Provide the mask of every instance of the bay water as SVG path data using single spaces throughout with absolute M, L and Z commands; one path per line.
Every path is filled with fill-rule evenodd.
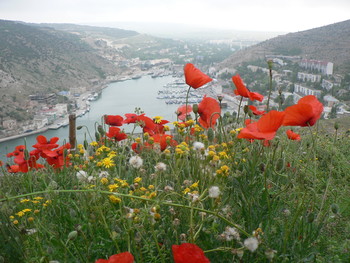
M 94 140 L 95 126 L 101 124 L 103 115 L 119 115 L 124 116 L 125 113 L 134 113 L 136 107 L 140 108 L 149 117 L 161 116 L 165 119 L 171 121 L 176 121 L 176 116 L 175 111 L 181 105 L 167 104 L 162 100 L 156 98 L 159 90 L 161 90 L 165 84 L 172 82 L 175 79 L 171 76 L 167 76 L 159 78 L 151 78 L 151 76 L 145 76 L 139 79 L 132 79 L 121 82 L 110 83 L 102 92 L 101 97 L 97 100 L 91 102 L 90 111 L 83 116 L 76 119 L 76 126 L 84 125 L 82 129 L 77 131 L 77 142 L 82 143 L 85 137 L 90 143 L 89 131 Z M 6 154 L 13 151 L 16 146 L 25 144 L 30 151 L 34 148 L 30 147 L 36 143 L 36 137 L 40 134 L 36 134 L 7 141 L 0 143 L 0 160 L 7 161 Z M 56 130 L 50 130 L 40 133 L 49 139 L 56 136 L 60 138 L 58 142 L 59 145 L 69 141 L 69 126 L 63 127 Z M 133 124 L 121 126 L 126 132 L 131 132 L 134 127 Z M 134 132 L 141 132 L 140 128 Z

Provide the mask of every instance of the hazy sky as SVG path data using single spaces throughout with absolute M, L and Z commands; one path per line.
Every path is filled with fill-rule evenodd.
M 187 24 L 193 26 L 199 26 L 207 28 L 264 31 L 296 32 L 350 19 L 350 0 L 239 0 L 177 0 L 173 1 L 163 0 L 0 0 L 0 19 L 16 20 L 39 23 L 54 23 L 105 24 L 121 21 L 128 22 L 146 22 Z

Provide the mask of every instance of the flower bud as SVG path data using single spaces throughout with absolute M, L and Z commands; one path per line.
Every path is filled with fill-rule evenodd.
M 249 111 L 250 110 L 248 105 L 245 105 L 243 109 L 243 110 L 246 115 Z
M 105 134 L 105 132 L 102 126 L 103 125 L 98 125 L 98 128 L 97 129 L 100 134 L 103 135 Z
M 336 122 L 334 124 L 334 129 L 337 130 L 339 129 L 339 124 L 340 123 Z
M 213 141 L 214 137 L 214 130 L 211 128 L 209 128 L 207 132 L 208 139 L 211 143 Z
M 197 114 L 198 112 L 198 104 L 193 104 L 192 106 L 192 110 L 194 114 Z
M 99 132 L 95 132 L 95 135 L 96 141 L 99 141 L 101 137 Z
M 78 232 L 77 231 L 73 231 L 69 233 L 68 236 L 68 240 L 72 240 L 76 238 L 78 234 Z

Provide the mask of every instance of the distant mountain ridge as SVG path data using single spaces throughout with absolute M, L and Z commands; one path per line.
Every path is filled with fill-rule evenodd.
M 301 56 L 305 58 L 321 60 L 332 62 L 334 63 L 335 71 L 339 73 L 350 72 L 350 20 L 345 21 L 296 33 L 291 33 L 273 38 L 262 42 L 237 52 L 221 63 L 221 67 L 235 67 L 243 62 L 247 62 L 259 59 L 263 59 L 266 55 L 292 55 Z

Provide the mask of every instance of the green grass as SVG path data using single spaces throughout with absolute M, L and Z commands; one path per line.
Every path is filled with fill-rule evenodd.
M 264 147 L 259 141 L 251 142 L 237 139 L 235 128 L 229 123 L 224 131 L 220 129 L 214 132 L 213 140 L 205 130 L 192 137 L 188 137 L 188 130 L 176 132 L 175 136 L 180 145 L 176 147 L 170 147 L 162 153 L 149 149 L 139 154 L 143 161 L 142 167 L 135 168 L 128 162 L 135 154 L 129 147 L 136 140 L 130 136 L 127 143 L 119 144 L 104 141 L 107 147 L 96 145 L 81 146 L 71 157 L 71 166 L 58 170 L 48 167 L 22 174 L 10 174 L 3 170 L 0 183 L 0 254 L 4 262 L 47 262 L 54 260 L 61 262 L 93 262 L 99 258 L 106 258 L 117 253 L 129 251 L 134 255 L 136 262 L 172 262 L 171 245 L 186 242 L 195 243 L 205 251 L 211 262 L 269 262 L 265 253 L 275 251 L 273 262 L 348 262 L 350 258 L 350 213 L 349 200 L 350 190 L 349 135 L 345 133 L 346 122 L 341 120 L 337 138 L 331 128 L 327 134 L 322 128 L 330 121 L 321 121 L 318 127 L 298 129 L 302 136 L 302 142 L 288 141 L 282 128 L 269 147 Z M 254 252 L 250 252 L 244 245 L 244 240 L 253 236 L 257 238 L 260 247 Z M 221 193 L 217 198 L 210 198 L 208 192 L 212 186 L 218 186 Z M 205 150 L 196 150 L 192 147 L 194 140 L 205 143 Z M 81 170 L 85 171 L 91 180 L 79 180 L 76 175 Z M 227 227 L 234 227 L 240 236 L 228 236 Z M 156 166 L 160 162 L 166 164 L 166 171 L 156 170 Z M 105 158 L 112 160 L 114 164 L 109 168 L 105 168 Z M 142 137 L 141 144 L 150 140 L 146 137 Z M 242 260 L 239 259 L 240 251 L 244 252 Z M 17 212 L 26 211 L 22 217 Z

